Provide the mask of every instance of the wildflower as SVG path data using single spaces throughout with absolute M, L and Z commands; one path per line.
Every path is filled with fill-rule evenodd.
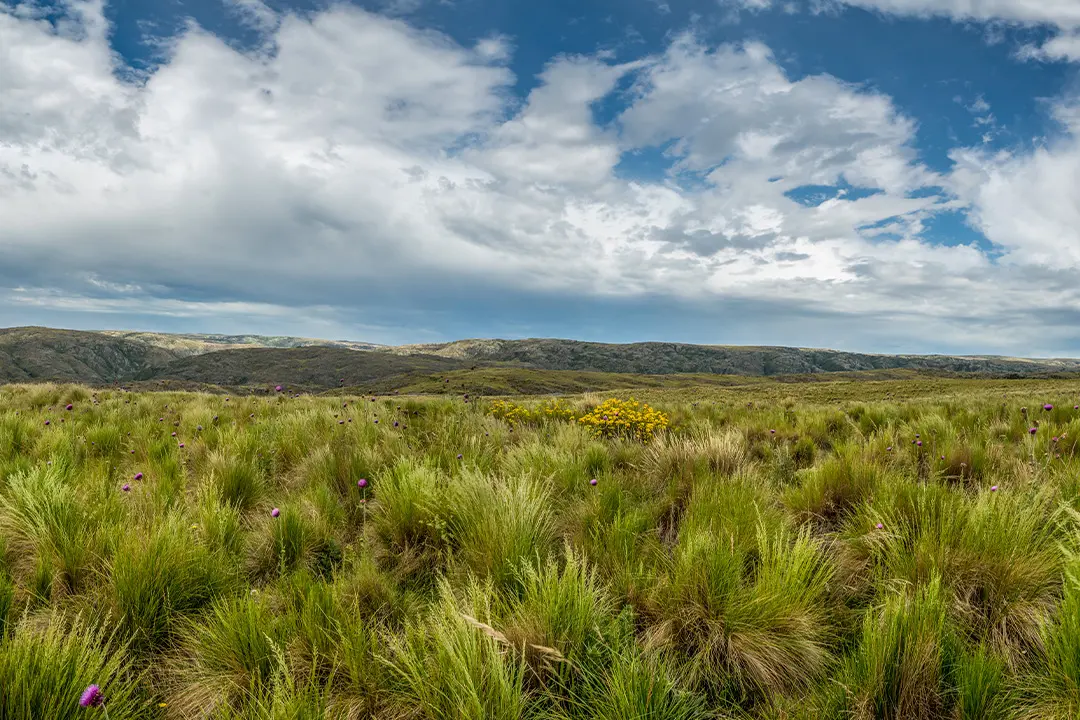
M 362 478 L 357 481 L 357 483 L 358 487 L 362 489 L 366 487 L 368 483 L 367 479 L 363 478 Z
M 998 489 L 998 485 L 994 485 L 990 487 L 991 492 L 996 492 Z
M 887 452 L 891 452 L 893 449 L 893 447 L 891 446 L 889 446 L 886 448 Z
M 398 421 L 394 421 L 393 425 L 394 427 L 398 427 L 399 426 L 399 422 Z
M 592 486 L 596 486 L 598 482 L 596 478 L 592 478 L 590 481 L 590 485 Z
M 174 430 L 171 434 L 172 437 L 176 437 L 177 434 Z
M 104 700 L 103 694 L 100 688 L 97 684 L 90 684 L 82 694 L 79 700 L 80 707 L 97 707 L 101 706 Z
M 922 442 L 921 440 L 920 440 L 916 442 L 916 445 L 919 447 L 921 447 L 923 443 Z
M 47 419 L 44 422 L 45 425 L 47 426 L 51 424 L 51 421 Z
M 130 490 L 130 484 L 126 483 L 122 486 L 122 490 L 125 492 L 129 492 Z
M 279 508 L 276 507 L 272 509 L 271 513 L 272 517 L 276 518 L 280 516 L 280 512 Z
M 876 529 L 880 529 L 879 530 L 883 529 L 883 524 L 879 522 L 879 523 L 876 524 Z
M 134 476 L 134 480 L 138 481 L 143 479 L 144 476 L 142 472 L 136 472 Z
M 1029 428 L 1028 432 L 1033 435 L 1037 433 L 1037 429 L 1036 427 L 1032 427 L 1030 428 Z
M 73 405 L 70 403 L 68 404 L 67 404 L 65 408 L 67 411 L 71 411 L 73 409 Z
M 338 421 L 339 425 L 341 425 L 345 424 L 345 422 L 344 420 L 340 420 Z
M 456 457 L 460 460 L 461 458 L 462 460 L 463 456 L 460 452 Z
M 941 455 L 940 458 L 943 462 L 945 460 L 945 456 L 943 455 Z
M 181 449 L 185 447 L 185 444 L 182 442 L 179 443 L 179 448 L 181 448 Z
M 277 385 L 274 389 L 278 392 L 282 392 L 283 389 L 281 385 Z
M 1048 403 L 1043 406 L 1044 411 L 1048 411 L 1053 410 L 1053 405 Z
M 197 431 L 201 431 L 203 430 L 203 426 L 199 425 L 197 425 Z
M 775 434 L 776 432 L 776 430 L 774 429 L 770 429 L 770 434 Z

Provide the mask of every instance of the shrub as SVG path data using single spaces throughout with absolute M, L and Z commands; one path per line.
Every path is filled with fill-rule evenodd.
M 627 400 L 609 399 L 578 418 L 578 422 L 590 428 L 596 436 L 606 438 L 623 437 L 647 443 L 668 427 L 669 419 L 667 415 L 631 398 Z

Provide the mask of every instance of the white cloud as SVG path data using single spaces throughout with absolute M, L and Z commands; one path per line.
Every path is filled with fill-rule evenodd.
M 1080 27 L 1080 4 L 1074 0 L 819 0 L 819 4 L 840 4 L 893 14 L 927 17 L 936 16 L 965 21 L 999 21 L 1031 25 L 1044 24 L 1065 28 Z
M 1063 33 L 1047 40 L 1040 45 L 1024 45 L 1018 52 L 1019 57 L 1026 60 L 1057 61 L 1063 61 L 1080 62 L 1080 32 Z
M 1056 114 L 1068 131 L 1049 146 L 1037 148 L 1031 154 L 991 153 L 974 150 L 963 150 L 953 153 L 958 167 L 952 176 L 957 193 L 972 205 L 972 217 L 984 234 L 1005 251 L 1002 263 L 1010 266 L 1033 269 L 1041 268 L 1046 275 L 1074 281 L 1080 268 L 1080 170 L 1080 102 L 1061 102 L 1056 109 Z M 1080 294 L 1080 284 L 1074 284 L 1064 297 L 1075 298 Z M 1047 286 L 1030 288 L 1033 295 L 1047 292 Z
M 1046 309 L 1080 312 L 1077 290 L 1030 298 L 1029 278 L 1053 274 L 1043 287 L 1080 287 L 1077 265 L 1045 260 L 1042 248 L 994 214 L 1002 197 L 981 188 L 979 178 L 1004 178 L 1018 168 L 1035 187 L 1076 167 L 1070 143 L 1029 158 L 989 158 L 969 150 L 955 179 L 941 178 L 921 165 L 913 146 L 917 126 L 886 97 L 823 75 L 790 82 L 763 44 L 710 48 L 684 34 L 659 55 L 619 65 L 597 57 L 555 57 L 523 103 L 511 96 L 504 40 L 467 49 L 438 34 L 343 5 L 307 18 L 288 15 L 267 22 L 268 48 L 244 54 L 197 27 L 176 39 L 163 63 L 142 83 L 127 83 L 108 48 L 100 3 L 81 3 L 82 32 L 58 32 L 43 22 L 0 11 L 0 271 L 1 305 L 113 313 L 157 311 L 199 317 L 219 309 L 237 314 L 250 305 L 261 318 L 308 317 L 322 323 L 332 313 L 373 323 L 386 306 L 408 301 L 443 318 L 457 296 L 513 307 L 514 297 L 585 303 L 654 298 L 701 308 L 730 303 L 833 318 L 837 328 L 891 321 L 890 331 L 973 339 L 992 349 L 1011 348 L 1034 337 L 1072 337 L 1072 324 L 1032 323 Z M 1009 252 L 1009 265 L 994 264 L 978 247 L 932 245 L 920 235 L 933 214 L 963 206 L 926 189 L 949 182 L 975 207 L 990 239 Z M 808 208 L 785 194 L 805 184 L 834 185 L 842 181 L 878 192 L 858 199 L 838 197 Z M 620 161 L 665 147 L 674 165 L 667 177 L 635 178 Z M 622 81 L 632 85 L 613 123 L 598 123 L 598 103 L 609 102 Z

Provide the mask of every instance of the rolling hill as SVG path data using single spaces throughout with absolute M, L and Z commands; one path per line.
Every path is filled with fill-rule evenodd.
M 176 355 L 167 349 L 138 340 L 110 337 L 100 333 L 35 327 L 0 329 L 0 383 L 54 380 L 88 383 L 104 383 L 128 379 L 137 374 L 161 367 L 176 359 Z
M 345 386 L 367 392 L 478 392 L 486 394 L 577 392 L 595 389 L 698 385 L 729 385 L 757 378 L 818 377 L 882 379 L 898 373 L 1019 377 L 1080 372 L 1080 359 L 1029 359 L 991 356 L 881 355 L 806 348 L 719 346 L 653 342 L 614 344 L 552 339 L 498 340 L 466 340 L 437 344 L 386 346 L 371 343 L 276 336 L 184 334 L 113 331 L 91 332 L 29 327 L 0 329 L 0 383 L 56 380 L 94 384 L 117 382 L 166 383 L 176 387 L 213 386 L 236 389 L 282 385 L 313 391 Z
M 658 374 L 706 373 L 710 374 L 764 376 L 899 369 L 961 373 L 1022 374 L 1079 371 L 1079 359 L 1031 359 L 990 356 L 896 355 L 863 354 L 830 350 L 783 347 L 724 346 L 649 342 L 625 344 L 612 344 L 554 339 L 527 339 L 523 340 L 464 340 L 438 344 L 410 345 L 380 348 L 378 352 L 401 354 L 420 353 L 476 362 L 499 362 L 546 369 L 620 373 Z
M 297 347 L 293 348 L 253 348 L 224 350 L 177 359 L 163 367 L 152 367 L 136 375 L 134 379 L 209 384 L 226 387 L 287 385 L 307 389 L 337 388 L 343 381 L 346 387 L 365 386 L 376 380 L 408 374 L 428 375 L 467 368 L 470 364 L 465 361 L 430 355 L 398 355 L 352 350 L 336 347 Z

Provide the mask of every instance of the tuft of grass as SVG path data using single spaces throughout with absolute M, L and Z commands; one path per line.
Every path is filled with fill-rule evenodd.
M 944 681 L 954 647 L 946 621 L 947 603 L 940 576 L 935 576 L 927 583 L 908 592 L 901 591 L 887 597 L 879 610 L 865 614 L 860 642 L 854 653 L 846 659 L 830 707 L 825 714 L 830 717 L 842 714 L 856 718 L 879 718 L 883 720 L 909 720 L 943 717 L 947 703 L 947 691 Z
M 51 592 L 74 593 L 80 589 L 89 572 L 94 556 L 95 542 L 94 525 L 70 478 L 71 470 L 66 462 L 35 469 L 9 478 L 5 492 L 0 495 L 0 531 L 6 539 L 7 552 L 18 558 L 16 568 L 24 569 L 34 563 L 52 568 Z
M 159 710 L 142 689 L 143 677 L 135 668 L 124 645 L 115 643 L 112 637 L 78 617 L 67 619 L 61 616 L 50 616 L 43 626 L 26 621 L 18 624 L 12 633 L 0 643 L 0 716 L 8 720 L 74 720 L 86 717 L 87 710 L 79 706 L 79 698 L 88 685 L 95 684 L 101 688 L 109 718 L 119 720 L 141 720 L 160 716 Z
M 180 630 L 181 648 L 171 661 L 170 675 L 172 686 L 167 704 L 182 716 L 211 716 L 215 713 L 241 709 L 253 699 L 266 694 L 275 676 L 281 670 L 278 649 L 283 641 L 281 620 L 259 596 L 252 594 L 241 598 L 222 599 L 214 603 L 204 617 L 186 619 Z
M 109 595 L 117 617 L 117 628 L 122 637 L 128 638 L 132 650 L 147 651 L 163 647 L 174 637 L 179 619 L 184 615 L 196 612 L 233 586 L 233 574 L 219 556 L 192 542 L 191 531 L 177 518 L 144 532 L 143 536 L 132 534 L 122 536 L 108 568 Z
M 404 714 L 413 711 L 430 720 L 522 720 L 530 707 L 523 689 L 527 671 L 523 659 L 512 653 L 507 653 L 497 639 L 468 621 L 450 587 L 444 583 L 439 590 L 439 596 L 428 615 L 420 620 L 407 622 L 402 634 L 387 636 L 388 702 L 393 711 Z M 473 606 L 466 609 L 481 616 Z
M 457 478 L 448 490 L 448 507 L 447 530 L 454 549 L 454 558 L 470 572 L 493 580 L 497 587 L 505 588 L 515 581 L 518 567 L 524 562 L 536 564 L 547 558 L 554 549 L 554 529 L 551 517 L 551 501 L 549 493 L 539 484 L 528 478 L 498 480 L 477 472 L 465 472 Z

